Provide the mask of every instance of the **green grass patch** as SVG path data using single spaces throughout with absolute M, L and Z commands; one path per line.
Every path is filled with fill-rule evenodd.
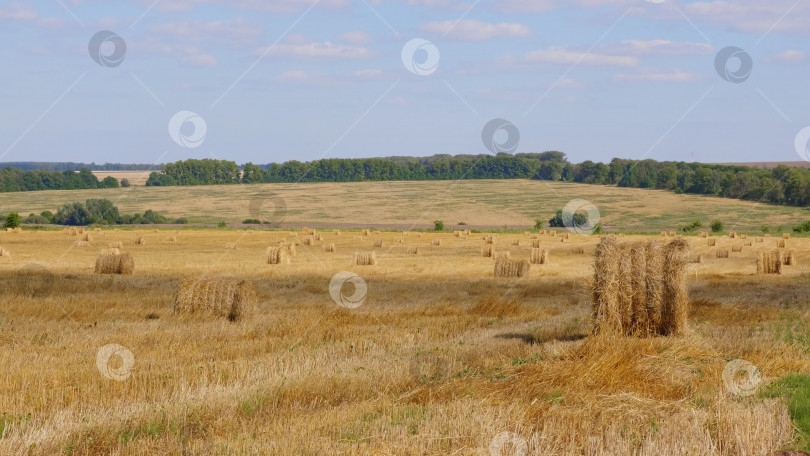
M 771 384 L 762 391 L 761 396 L 770 398 L 783 397 L 789 401 L 788 404 L 789 413 L 794 424 L 798 429 L 798 443 L 797 448 L 805 450 L 810 450 L 810 375 L 804 374 L 795 374 L 783 378 Z

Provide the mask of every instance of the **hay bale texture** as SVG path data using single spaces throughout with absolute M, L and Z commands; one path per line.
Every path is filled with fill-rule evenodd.
M 254 286 L 249 282 L 242 280 L 216 278 L 210 279 L 188 278 L 180 283 L 174 301 L 174 312 L 179 314 L 198 315 L 210 315 L 227 318 L 231 321 L 241 320 L 253 313 L 256 303 L 256 294 Z
M 133 273 L 135 266 L 134 259 L 130 253 L 121 253 L 116 249 L 106 249 L 101 251 L 96 260 L 95 269 L 95 274 L 117 274 L 128 275 Z
M 531 265 L 527 260 L 518 260 L 501 257 L 495 262 L 494 273 L 494 277 L 509 278 L 517 278 L 524 277 L 529 272 Z
M 376 253 L 372 251 L 373 252 L 354 252 L 354 263 L 357 265 L 377 265 L 377 260 Z
M 596 249 L 592 290 L 593 294 L 593 310 L 595 322 L 594 333 L 598 335 L 648 337 L 662 335 L 680 335 L 686 331 L 688 306 L 687 265 L 691 259 L 687 242 L 679 237 L 667 244 L 659 241 L 620 243 L 613 237 L 604 237 Z
M 287 246 L 271 246 L 266 249 L 266 256 L 267 264 L 289 264 L 290 262 L 289 254 Z
M 767 252 L 760 251 L 762 252 L 758 252 L 757 263 L 757 274 L 781 274 L 783 262 L 783 254 L 781 251 Z
M 416 255 L 418 254 L 418 247 L 416 246 L 408 246 L 407 249 L 407 254 Z
M 2 247 L 0 247 L 0 257 L 11 257 L 10 251 Z
M 323 247 L 323 251 L 327 253 L 335 253 L 336 251 L 336 249 L 335 244 L 331 243 L 329 244 L 325 244 Z
M 549 249 L 532 248 L 530 255 L 530 264 L 547 264 L 549 257 Z
M 784 253 L 783 258 L 783 264 L 789 266 L 796 266 L 797 263 L 796 258 L 793 251 L 788 251 Z
M 495 250 L 494 245 L 486 245 L 482 247 L 481 251 L 481 255 L 484 257 L 490 258 L 495 256 Z

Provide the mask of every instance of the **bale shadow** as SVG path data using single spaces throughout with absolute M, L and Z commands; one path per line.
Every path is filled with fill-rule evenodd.
M 569 342 L 583 340 L 589 335 L 585 334 L 569 334 L 557 337 L 539 335 L 524 333 L 506 333 L 502 334 L 499 334 L 494 337 L 504 339 L 519 339 L 531 345 L 542 344 L 553 341 L 564 342 Z

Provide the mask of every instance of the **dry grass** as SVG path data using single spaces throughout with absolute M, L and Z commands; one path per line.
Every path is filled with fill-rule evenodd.
M 743 249 L 743 246 L 741 245 L 734 245 L 736 246 L 732 246 L 732 253 L 742 253 Z
M 368 250 L 372 240 L 353 241 L 351 235 L 333 238 L 339 253 L 327 255 L 313 248 L 285 268 L 257 267 L 257 257 L 277 235 L 259 231 L 240 240 L 239 250 L 223 255 L 220 247 L 233 238 L 233 231 L 183 231 L 183 245 L 155 242 L 138 249 L 138 270 L 133 276 L 93 276 L 94 249 L 71 249 L 64 233 L 0 233 L 0 244 L 14 252 L 14 258 L 0 260 L 0 283 L 6 326 L 0 333 L 0 365 L 9 366 L 0 382 L 0 408 L 4 413 L 0 454 L 70 455 L 203 454 L 489 455 L 494 437 L 506 430 L 527 440 L 526 454 L 637 456 L 696 454 L 711 456 L 768 455 L 789 445 L 793 434 L 785 402 L 758 397 L 734 398 L 725 391 L 721 375 L 728 360 L 745 359 L 759 366 L 765 384 L 794 372 L 810 372 L 810 357 L 803 339 L 807 325 L 810 263 L 784 268 L 781 275 L 755 275 L 755 248 L 718 262 L 703 239 L 684 237 L 707 261 L 689 266 L 690 336 L 601 340 L 589 335 L 593 322 L 586 283 L 593 272 L 587 258 L 559 253 L 552 267 L 533 267 L 522 280 L 493 278 L 493 263 L 478 256 L 482 242 L 477 235 L 412 257 L 397 247 L 379 253 L 379 266 L 364 268 L 349 264 L 352 252 Z M 217 318 L 189 318 L 171 311 L 178 280 L 202 275 L 239 277 L 256 284 L 256 313 L 236 323 Z M 350 267 L 368 283 L 368 298 L 359 309 L 337 307 L 328 290 L 333 275 Z M 95 365 L 99 347 L 117 342 L 133 352 L 136 367 L 124 382 L 104 378 Z M 792 239 L 791 250 L 802 258 L 810 252 L 810 239 Z M 599 237 L 577 237 L 571 244 L 593 250 Z M 105 242 L 128 241 L 130 232 L 107 231 Z M 47 272 L 17 273 L 33 260 L 47 266 Z M 516 259 L 529 258 L 527 243 L 511 252 Z M 424 233 L 423 245 L 449 234 Z M 523 235 L 500 234 L 500 246 Z M 400 232 L 380 235 L 390 245 L 400 236 Z M 651 237 L 626 236 L 626 241 L 649 241 Z
M 226 318 L 231 321 L 237 321 L 245 318 L 255 313 L 256 299 L 256 292 L 254 287 L 250 282 L 243 280 L 217 278 L 213 279 L 203 279 L 191 277 L 183 280 L 179 285 L 175 296 L 173 309 L 176 314 L 195 315 L 211 315 Z
M 783 239 L 790 239 L 791 237 L 790 233 L 783 233 L 782 236 Z
M 508 251 L 504 251 L 502 252 L 497 252 L 494 256 L 494 258 L 496 262 L 503 259 L 510 259 L 512 254 Z
M 78 241 L 74 244 L 78 247 L 89 247 L 90 245 L 91 244 L 87 241 L 80 241 L 82 240 Z
M 0 247 L 0 257 L 6 257 L 10 258 L 11 256 L 11 255 L 10 251 L 2 247 Z
M 575 247 L 571 249 L 571 253 L 574 254 L 584 254 L 585 252 L 585 251 L 584 247 Z
M 228 250 L 236 250 L 237 248 L 237 243 L 233 242 L 229 242 L 225 243 L 225 249 Z

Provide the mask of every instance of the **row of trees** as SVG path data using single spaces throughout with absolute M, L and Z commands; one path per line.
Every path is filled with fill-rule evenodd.
M 94 171 L 122 171 L 157 170 L 161 170 L 161 165 L 151 164 L 131 164 L 113 163 L 97 164 L 93 163 L 59 162 L 4 162 L 0 164 L 0 168 L 17 168 L 23 170 L 66 171 L 72 171 L 85 168 Z
M 63 190 L 109 188 L 115 188 L 120 186 L 118 180 L 109 176 L 100 181 L 89 169 L 82 169 L 78 171 L 65 171 L 61 172 L 37 170 L 25 171 L 18 168 L 1 168 L 0 173 L 0 192 L 11 192 L 45 190 Z
M 45 211 L 38 215 L 33 213 L 21 220 L 17 219 L 17 224 L 53 224 L 73 226 L 85 226 L 93 224 L 106 225 L 133 224 L 183 224 L 189 222 L 183 218 L 171 220 L 152 210 L 147 210 L 142 214 L 122 214 L 112 201 L 105 199 L 88 199 L 84 203 L 76 202 L 63 205 L 55 214 L 50 211 Z M 17 215 L 11 212 L 7 217 L 12 214 Z

